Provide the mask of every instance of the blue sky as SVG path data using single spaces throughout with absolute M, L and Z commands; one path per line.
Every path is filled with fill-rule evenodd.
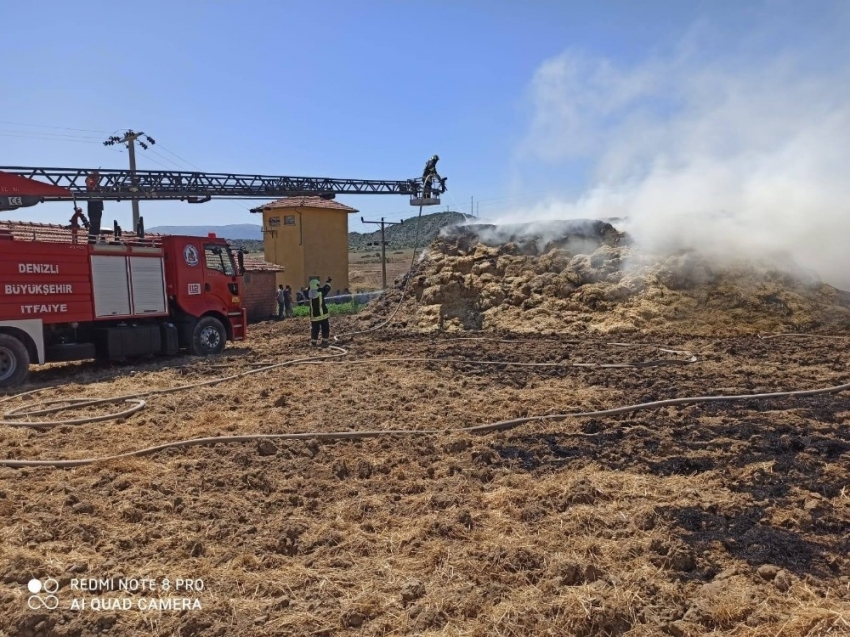
M 541 109 L 535 81 L 550 62 L 569 52 L 629 70 L 649 61 L 687 56 L 690 64 L 719 59 L 727 67 L 777 51 L 806 52 L 807 65 L 846 65 L 839 27 L 848 25 L 842 3 L 649 0 L 596 2 L 563 0 L 418 2 L 266 1 L 97 2 L 83 0 L 63 3 L 5 3 L 0 53 L 4 77 L 0 100 L 0 165 L 125 168 L 127 153 L 100 145 L 99 140 L 127 128 L 144 131 L 158 140 L 153 152 L 139 152 L 139 168 L 179 168 L 281 175 L 395 179 L 417 177 L 430 154 L 440 154 L 440 172 L 450 178 L 443 204 L 469 211 L 471 195 L 479 202 L 481 215 L 497 215 L 552 198 L 571 201 L 593 186 L 596 176 L 588 152 L 539 152 L 546 142 L 535 128 Z M 218 201 L 196 206 L 171 202 L 141 203 L 146 225 L 259 223 L 246 209 L 257 203 Z M 339 197 L 372 218 L 402 219 L 416 213 L 403 196 Z M 45 204 L 4 214 L 8 218 L 65 223 L 70 216 L 70 204 Z M 129 204 L 109 204 L 104 221 L 130 226 Z M 351 217 L 351 229 L 361 229 L 359 215 Z

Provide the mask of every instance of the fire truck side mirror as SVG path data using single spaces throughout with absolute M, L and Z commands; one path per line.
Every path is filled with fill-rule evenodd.
M 240 249 L 237 253 L 237 260 L 239 275 L 243 276 L 245 272 L 244 259 L 244 250 Z

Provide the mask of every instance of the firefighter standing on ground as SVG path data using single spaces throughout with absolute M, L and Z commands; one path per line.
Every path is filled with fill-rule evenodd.
M 319 332 L 321 328 L 322 337 L 321 346 L 326 347 L 330 344 L 328 343 L 329 335 L 329 312 L 325 300 L 331 289 L 331 282 L 332 278 L 328 277 L 324 286 L 320 287 L 318 279 L 312 279 L 309 284 L 308 301 L 310 310 L 311 328 L 311 346 L 316 346 Z

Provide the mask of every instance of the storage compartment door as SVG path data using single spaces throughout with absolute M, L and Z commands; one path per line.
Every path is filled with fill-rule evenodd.
M 133 307 L 133 313 L 137 315 L 146 314 L 166 314 L 166 296 L 163 261 L 161 258 L 149 257 L 130 257 L 130 268 L 132 285 Z
M 92 255 L 91 261 L 95 317 L 118 317 L 131 315 L 131 305 L 129 279 L 126 256 Z

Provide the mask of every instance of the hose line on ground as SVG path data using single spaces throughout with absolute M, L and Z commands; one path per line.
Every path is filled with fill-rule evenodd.
M 348 350 L 335 346 L 330 346 L 336 353 L 320 356 L 308 357 L 270 364 L 261 368 L 244 371 L 214 379 L 163 389 L 156 389 L 138 393 L 99 399 L 62 399 L 38 403 L 49 408 L 36 410 L 28 409 L 28 404 L 4 414 L 5 418 L 23 418 L 44 415 L 68 410 L 72 408 L 78 410 L 83 408 L 122 402 L 134 403 L 134 407 L 118 413 L 81 419 L 31 422 L 10 420 L 0 420 L 0 425 L 16 427 L 49 428 L 60 426 L 83 424 L 111 419 L 123 418 L 145 407 L 145 401 L 139 399 L 155 395 L 165 395 L 196 388 L 212 386 L 225 382 L 287 366 L 327 360 L 346 355 Z M 33 394 L 43 389 L 38 389 L 1 399 L 0 403 Z
M 848 338 L 848 335 L 809 334 L 800 333 L 758 333 L 757 336 L 760 340 L 769 340 L 778 338 L 793 337 L 815 338 L 834 339 L 844 339 Z
M 508 430 L 530 422 L 565 420 L 571 418 L 582 418 L 617 415 L 625 413 L 671 406 L 711 402 L 755 400 L 795 396 L 813 396 L 850 390 L 850 383 L 821 389 L 777 392 L 757 394 L 685 397 L 629 405 L 616 408 L 586 412 L 577 412 L 525 417 L 501 421 L 488 424 L 450 429 L 314 432 L 281 434 L 257 434 L 237 436 L 219 436 L 182 440 L 146 448 L 103 457 L 68 460 L 27 460 L 1 459 L 0 465 L 12 468 L 41 467 L 67 468 L 154 454 L 165 450 L 208 444 L 243 443 L 261 440 L 353 440 L 383 437 L 458 434 L 478 434 Z
M 126 418 L 144 408 L 146 404 L 143 398 L 158 395 L 163 395 L 215 385 L 224 382 L 289 366 L 304 364 L 330 364 L 335 359 L 349 354 L 346 349 L 336 346 L 331 346 L 335 353 L 328 355 L 308 357 L 279 362 L 265 362 L 261 367 L 209 380 L 162 389 L 156 389 L 138 393 L 99 399 L 93 398 L 59 399 L 35 403 L 28 403 L 5 413 L 0 425 L 44 429 L 68 425 L 78 425 L 109 420 Z M 688 365 L 697 361 L 697 356 L 688 351 L 671 349 L 653 345 L 659 352 L 686 357 L 681 359 L 668 358 L 629 363 L 522 362 L 418 357 L 406 357 L 341 361 L 335 364 L 348 365 L 361 365 L 406 362 L 421 362 L 451 364 L 487 365 L 525 367 L 588 367 L 621 369 L 654 367 L 669 365 Z M 120 402 L 129 403 L 131 407 L 115 413 L 83 418 L 45 421 L 20 420 L 71 410 L 75 410 Z M 0 403 L 32 394 L 42 390 L 35 390 L 0 400 Z M 623 343 L 609 343 L 615 346 L 628 346 Z

